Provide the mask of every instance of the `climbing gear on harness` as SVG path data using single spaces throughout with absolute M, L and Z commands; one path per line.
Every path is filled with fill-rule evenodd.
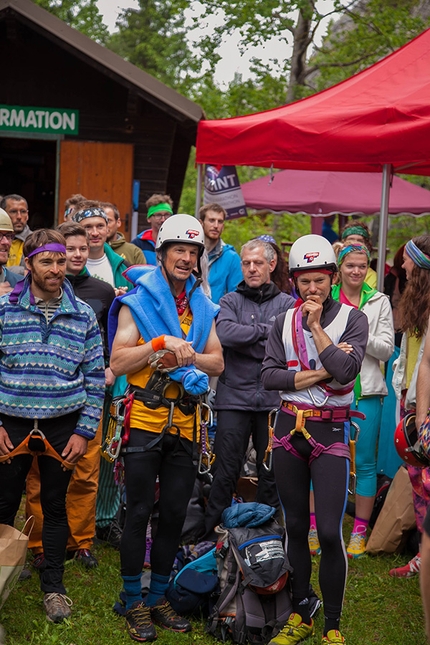
M 174 433 L 180 436 L 180 427 L 173 421 L 175 406 L 186 416 L 194 414 L 193 449 L 193 459 L 197 464 L 199 474 L 208 474 L 215 457 L 211 452 L 208 436 L 208 427 L 214 423 L 210 406 L 199 397 L 188 394 L 181 383 L 171 380 L 165 370 L 161 371 L 157 369 L 151 376 L 144 388 L 131 385 L 127 396 L 123 401 L 125 411 L 124 416 L 122 443 L 120 455 L 145 452 L 155 447 L 162 439 L 166 432 Z M 131 410 L 134 400 L 140 401 L 150 409 L 156 409 L 164 405 L 168 410 L 168 419 L 161 431 L 145 446 L 127 447 L 130 430 L 130 418 Z M 171 385 L 176 386 L 178 396 L 172 397 L 166 396 L 167 390 Z M 197 417 L 200 421 L 200 438 L 197 437 Z
M 170 351 L 165 349 L 161 349 L 151 354 L 148 359 L 148 363 L 152 369 L 159 370 L 160 372 L 167 373 L 172 371 L 178 368 L 178 365 L 176 357 L 174 353 Z
M 199 405 L 200 431 L 200 445 L 198 467 L 198 474 L 202 475 L 209 474 L 212 464 L 215 459 L 215 455 L 212 453 L 209 440 L 208 430 L 213 424 L 213 413 L 211 408 L 206 402 L 200 402 Z
M 122 432 L 124 424 L 125 404 L 124 405 L 125 400 L 123 396 L 112 398 L 109 413 L 109 418 L 106 436 L 100 448 L 102 456 L 108 461 L 112 463 L 117 459 L 120 453 L 122 442 Z
M 38 456 L 42 455 L 51 457 L 59 461 L 64 470 L 72 470 L 75 468 L 76 464 L 63 459 L 59 453 L 54 449 L 42 431 L 38 427 L 38 419 L 35 419 L 33 430 L 24 438 L 22 442 L 9 453 L 0 456 L 0 463 L 6 462 L 18 455 L 25 454 L 29 454 L 33 456 Z
M 351 422 L 351 426 L 354 430 L 354 437 L 350 432 L 350 439 L 349 444 L 351 456 L 350 463 L 350 471 L 348 489 L 349 494 L 354 495 L 356 491 L 356 444 L 359 438 L 360 428 L 358 424 L 352 421 Z
M 266 450 L 263 459 L 262 463 L 265 470 L 269 472 L 272 468 L 273 458 L 273 451 L 274 429 L 279 409 L 275 408 L 270 411 L 268 417 L 268 442 Z

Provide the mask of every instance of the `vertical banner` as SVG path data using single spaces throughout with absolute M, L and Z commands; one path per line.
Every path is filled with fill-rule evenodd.
M 207 165 L 205 170 L 204 187 L 204 204 L 216 202 L 226 210 L 227 214 L 226 220 L 247 216 L 247 212 L 243 196 L 235 166 L 228 166 L 218 167 Z

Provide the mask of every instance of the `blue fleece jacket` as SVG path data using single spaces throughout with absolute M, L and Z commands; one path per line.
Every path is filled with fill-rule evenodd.
M 243 280 L 243 276 L 241 266 L 241 261 L 239 256 L 232 245 L 226 244 L 220 239 L 220 243 L 208 254 L 209 262 L 209 274 L 208 279 L 211 290 L 211 298 L 214 303 L 218 304 L 222 296 L 235 290 L 238 284 Z

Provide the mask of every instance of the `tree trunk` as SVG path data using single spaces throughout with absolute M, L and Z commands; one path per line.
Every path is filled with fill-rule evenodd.
M 312 18 L 314 10 L 314 3 L 310 0 L 308 8 L 305 12 L 300 8 L 297 24 L 294 31 L 294 37 L 293 52 L 291 60 L 291 68 L 289 82 L 286 97 L 286 103 L 292 103 L 296 98 L 297 85 L 303 85 L 306 77 L 306 56 L 307 50 L 312 39 L 310 34 L 312 23 Z

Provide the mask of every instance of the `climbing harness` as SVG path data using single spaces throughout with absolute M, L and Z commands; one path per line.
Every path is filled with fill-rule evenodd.
M 75 468 L 76 464 L 63 459 L 59 453 L 54 449 L 42 431 L 38 427 L 38 419 L 35 419 L 33 428 L 23 441 L 10 452 L 0 456 L 0 463 L 3 463 L 21 454 L 29 454 L 33 456 L 48 456 L 58 460 L 64 470 L 72 470 Z

